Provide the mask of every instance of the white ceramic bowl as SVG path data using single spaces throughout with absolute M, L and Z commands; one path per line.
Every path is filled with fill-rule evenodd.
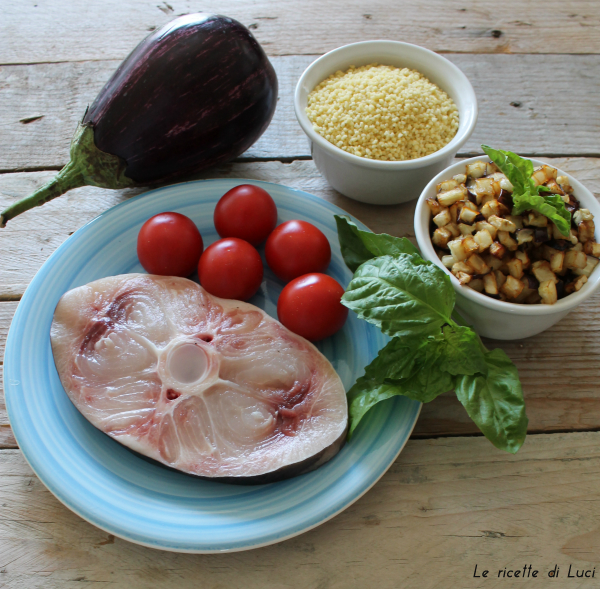
M 320 57 L 305 70 L 296 87 L 294 101 L 296 115 L 300 125 L 309 138 L 312 156 L 317 167 L 330 184 L 341 193 L 356 200 L 373 204 L 395 204 L 416 199 L 430 178 L 449 165 L 460 148 L 472 134 L 477 118 L 477 102 L 473 88 L 464 73 L 455 65 L 443 57 L 427 49 L 411 44 L 393 41 L 377 40 L 351 44 L 336 49 Z M 375 63 L 416 69 L 447 93 L 455 103 L 459 111 L 459 128 L 454 138 L 445 146 L 433 154 L 413 160 L 395 162 L 371 160 L 348 153 L 329 142 L 315 131 L 306 114 L 307 98 L 313 88 L 336 71 Z
M 433 262 L 449 274 L 457 296 L 456 305 L 461 314 L 474 328 L 482 336 L 500 340 L 513 340 L 533 336 L 549 328 L 567 315 L 570 311 L 592 295 L 600 285 L 600 264 L 592 273 L 590 278 L 580 291 L 570 294 L 553 305 L 538 304 L 534 305 L 519 304 L 499 301 L 461 285 L 458 281 L 442 263 L 436 253 L 432 244 L 429 229 L 430 213 L 425 200 L 436 196 L 436 184 L 457 174 L 464 173 L 466 164 L 476 161 L 489 161 L 488 156 L 479 156 L 455 163 L 432 179 L 423 191 L 416 206 L 415 217 L 415 235 L 423 257 Z M 600 205 L 594 195 L 578 181 L 570 175 L 559 169 L 558 174 L 567 176 L 582 207 L 590 210 L 596 219 L 600 221 Z M 534 159 L 530 160 L 537 166 L 546 163 Z

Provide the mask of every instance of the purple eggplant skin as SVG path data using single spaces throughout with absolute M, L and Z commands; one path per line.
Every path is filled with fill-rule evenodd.
M 233 159 L 249 148 L 266 129 L 275 111 L 278 89 L 276 74 L 266 55 L 249 30 L 233 19 L 218 15 L 199 13 L 179 17 L 153 33 L 140 43 L 119 67 L 101 91 L 85 115 L 83 124 L 93 127 L 95 145 L 102 151 L 119 157 L 126 162 L 125 175 L 140 185 L 169 181 Z

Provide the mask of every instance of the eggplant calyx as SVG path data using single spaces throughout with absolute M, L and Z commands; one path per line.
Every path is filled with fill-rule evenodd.
M 9 206 L 0 215 L 0 228 L 4 227 L 9 220 L 34 207 L 40 206 L 72 189 L 86 185 L 98 186 L 103 188 L 118 189 L 136 186 L 136 183 L 125 175 L 126 162 L 119 157 L 99 150 L 94 143 L 94 132 L 92 126 L 79 123 L 71 142 L 70 151 L 70 160 L 53 179 L 30 195 Z

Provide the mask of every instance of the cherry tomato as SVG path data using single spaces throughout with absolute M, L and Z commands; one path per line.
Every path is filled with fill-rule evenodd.
M 280 225 L 270 234 L 265 247 L 265 254 L 268 265 L 279 278 L 286 282 L 308 273 L 317 272 L 324 272 L 328 267 L 331 257 L 331 249 L 328 241 L 324 234 L 312 224 L 299 220 L 291 220 Z
M 283 325 L 295 333 L 312 341 L 317 341 L 332 335 L 341 329 L 345 322 L 348 314 L 348 309 L 340 302 L 344 291 L 343 287 L 334 279 L 327 275 L 318 273 L 311 273 L 297 278 L 286 285 L 279 296 L 277 307 L 278 318 Z
M 203 250 L 203 241 L 200 233 L 193 221 L 182 214 L 171 212 L 165 212 L 156 215 L 147 220 L 142 227 L 138 235 L 137 250 L 138 257 L 144 269 L 151 274 L 177 276 L 186 277 L 193 273 Z
M 201 256 L 198 266 L 198 272 L 200 283 L 209 293 L 222 298 L 246 300 L 253 296 L 259 288 L 263 277 L 263 270 L 262 261 L 256 249 L 249 243 L 237 238 L 225 238 L 211 244 Z
M 260 187 L 246 184 L 235 187 L 227 192 L 219 201 L 214 211 L 214 223 L 218 233 L 222 237 L 237 237 L 257 246 L 265 240 L 277 225 L 277 208 L 271 196 Z

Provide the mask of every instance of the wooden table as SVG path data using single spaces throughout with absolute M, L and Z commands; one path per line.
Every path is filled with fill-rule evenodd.
M 0 397 L 0 587 L 23 588 L 108 587 L 305 588 L 415 588 L 548 586 L 597 587 L 600 583 L 600 565 L 593 578 L 567 578 L 568 570 L 592 570 L 600 561 L 600 315 L 597 295 L 547 332 L 523 341 L 498 343 L 518 365 L 525 392 L 531 433 L 516 457 L 500 452 L 484 439 L 451 393 L 424 407 L 412 438 L 392 468 L 366 496 L 331 521 L 310 532 L 277 545 L 242 553 L 218 555 L 181 555 L 144 548 L 113 537 L 83 521 L 60 504 L 33 474 L 17 447 Z M 480 116 L 476 131 L 459 156 L 476 155 L 482 142 L 544 159 L 572 173 L 600 196 L 600 4 L 594 1 L 530 0 L 430 0 L 414 1 L 302 0 L 133 1 L 111 0 L 27 0 L 0 3 L 0 209 L 43 183 L 67 162 L 69 141 L 78 119 L 117 65 L 146 34 L 179 14 L 208 9 L 236 18 L 250 28 L 269 55 L 280 79 L 280 98 L 273 122 L 262 138 L 237 161 L 201 177 L 239 177 L 266 180 L 305 190 L 339 205 L 377 231 L 412 237 L 413 203 L 390 207 L 366 206 L 343 197 L 328 186 L 311 161 L 307 142 L 293 115 L 292 90 L 302 71 L 316 56 L 348 42 L 384 38 L 412 42 L 443 53 L 469 76 L 479 97 Z M 136 192 L 80 188 L 13 221 L 0 234 L 0 359 L 10 322 L 26 286 L 48 256 L 81 225 Z M 498 569 L 520 569 L 529 564 L 540 571 L 537 578 L 498 578 Z M 489 578 L 474 577 L 474 567 L 490 570 Z M 551 580 L 546 574 L 558 564 L 561 578 Z

